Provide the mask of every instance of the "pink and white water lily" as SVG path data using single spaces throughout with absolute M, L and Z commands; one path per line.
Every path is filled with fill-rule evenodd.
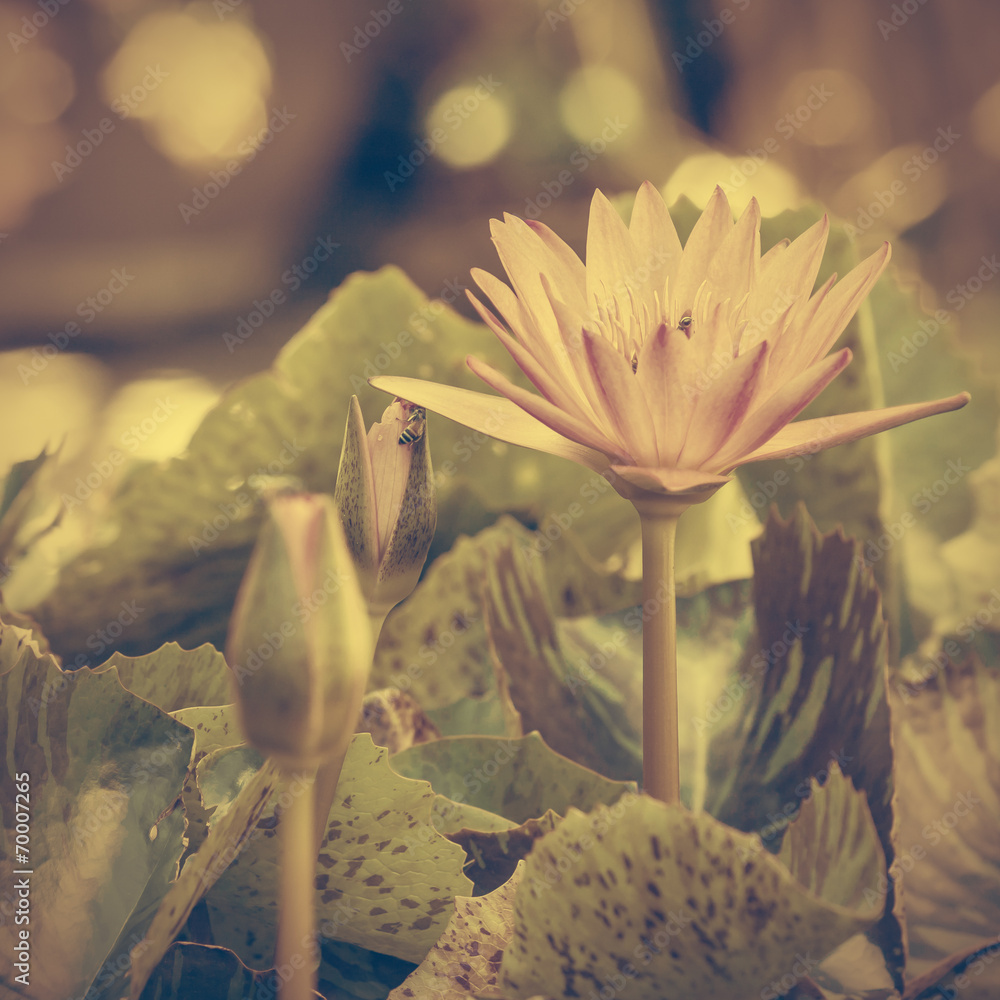
M 717 187 L 683 247 L 660 193 L 648 181 L 639 189 L 628 227 L 604 195 L 596 191 L 591 206 L 585 262 L 545 224 L 508 215 L 492 224 L 493 239 L 511 285 L 480 269 L 471 273 L 497 312 L 470 296 L 476 308 L 538 392 L 528 391 L 482 360 L 469 356 L 468 367 L 501 397 L 405 377 L 379 376 L 371 384 L 502 440 L 569 458 L 604 474 L 629 500 L 650 493 L 702 499 L 727 481 L 732 469 L 750 462 L 821 450 L 966 404 L 968 393 L 927 402 L 795 422 L 794 418 L 850 363 L 851 350 L 832 348 L 890 260 L 887 243 L 838 281 L 835 274 L 813 292 L 828 236 L 826 216 L 792 242 L 784 241 L 760 255 L 760 210 L 754 199 L 735 223 L 726 195 Z

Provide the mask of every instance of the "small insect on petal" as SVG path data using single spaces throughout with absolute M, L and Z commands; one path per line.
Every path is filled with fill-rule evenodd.
M 397 441 L 400 445 L 417 443 L 423 437 L 426 427 L 426 410 L 419 406 L 413 406 L 408 416 L 407 421 Z M 404 403 L 404 407 L 411 405 Z

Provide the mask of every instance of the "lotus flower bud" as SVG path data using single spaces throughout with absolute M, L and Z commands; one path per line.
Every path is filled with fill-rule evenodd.
M 333 500 L 327 495 L 301 493 L 272 496 L 268 515 L 240 586 L 226 644 L 226 659 L 233 672 L 241 723 L 250 743 L 287 770 L 312 769 L 345 749 L 354 734 L 372 660 L 373 646 L 369 627 L 360 627 L 366 608 Z
M 379 619 L 411 593 L 419 579 L 436 527 L 436 504 L 423 410 L 397 398 L 384 412 L 382 418 L 366 435 L 360 406 L 356 395 L 351 401 L 334 497 L 342 515 L 345 532 L 371 616 Z

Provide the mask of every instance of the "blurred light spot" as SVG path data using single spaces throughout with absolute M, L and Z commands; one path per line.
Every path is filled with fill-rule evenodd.
M 88 445 L 105 385 L 106 370 L 102 364 L 83 354 L 60 353 L 52 343 L 47 341 L 39 346 L 0 354 L 0 395 L 7 415 L 16 414 L 17 434 L 9 433 L 0 437 L 0 469 L 3 475 L 14 462 L 34 457 L 46 446 L 53 450 L 61 445 L 60 462 L 74 458 Z
M 868 87 L 854 74 L 834 69 L 814 69 L 797 74 L 791 79 L 779 100 L 778 108 L 781 114 L 776 123 L 776 129 L 783 139 L 794 138 L 806 144 L 823 147 L 841 145 L 859 140 L 870 130 L 875 119 L 875 105 Z
M 128 459 L 158 460 L 179 454 L 186 448 L 191 436 L 209 409 L 217 403 L 218 393 L 204 380 L 192 377 L 168 378 L 163 377 L 136 380 L 122 387 L 107 405 L 104 412 L 104 429 L 98 450 L 118 450 Z
M 118 116 L 142 119 L 152 143 L 177 163 L 194 166 L 252 157 L 257 147 L 257 134 L 267 125 L 268 111 L 265 101 L 271 89 L 271 68 L 263 42 L 248 25 L 237 19 L 219 20 L 208 4 L 193 4 L 183 11 L 155 12 L 139 20 L 105 70 L 101 84 L 105 99 Z
M 941 205 L 947 195 L 948 188 L 947 167 L 940 160 L 945 154 L 931 146 L 908 144 L 893 148 L 846 182 L 834 196 L 832 204 L 848 223 L 863 232 L 876 225 L 900 232 L 929 216 Z
M 432 104 L 425 121 L 425 142 L 436 156 L 455 168 L 469 168 L 490 162 L 506 145 L 511 135 L 512 123 L 510 110 L 503 98 L 480 83 L 459 86 L 446 91 Z
M 39 47 L 26 50 L 5 66 L 0 79 L 0 97 L 3 103 L 3 110 L 12 118 L 31 125 L 43 124 L 55 121 L 71 103 L 75 95 L 74 77 L 70 66 L 51 50 Z
M 763 216 L 771 216 L 798 206 L 802 200 L 802 193 L 796 180 L 788 171 L 768 159 L 768 153 L 762 148 L 741 157 L 731 157 L 715 152 L 700 154 L 685 159 L 676 169 L 667 182 L 663 191 L 667 204 L 672 205 L 680 196 L 685 196 L 700 208 L 704 208 L 717 185 L 722 187 L 735 214 L 740 215 L 752 197 L 757 197 Z
M 560 116 L 566 129 L 573 137 L 582 142 L 590 142 L 610 124 L 618 124 L 619 130 L 627 129 L 639 122 L 645 114 L 642 94 L 634 82 L 619 70 L 604 66 L 590 66 L 579 70 L 570 77 L 559 95 Z
M 974 142 L 981 150 L 994 159 L 1000 160 L 1000 81 L 983 94 L 973 107 L 970 119 L 973 131 Z

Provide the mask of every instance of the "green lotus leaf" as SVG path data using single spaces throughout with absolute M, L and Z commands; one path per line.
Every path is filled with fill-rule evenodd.
M 62 1000 L 94 990 L 93 997 L 118 997 L 130 947 L 139 939 L 174 876 L 183 848 L 184 813 L 175 807 L 192 753 L 193 733 L 161 711 L 124 689 L 114 672 L 62 672 L 51 655 L 42 655 L 27 631 L 0 624 L 0 702 L 7 745 L 0 788 L 0 875 L 6 887 L 22 887 L 26 890 L 28 923 L 5 920 L 0 925 L 0 981 L 5 995 L 29 995 L 40 1000 Z M 14 946 L 21 928 L 30 931 L 30 975 L 15 967 Z M 27 807 L 27 843 L 14 835 Z M 6 906 L 20 906 L 21 894 L 7 896 Z
M 462 698 L 452 704 L 429 710 L 428 714 L 443 736 L 472 735 L 495 736 L 510 736 L 521 735 L 519 725 L 514 733 L 509 726 L 500 695 L 495 692 L 480 698 Z
M 521 870 L 520 866 L 507 882 L 488 894 L 475 898 L 460 898 L 456 900 L 456 909 L 444 932 L 420 966 L 398 987 L 389 994 L 388 1000 L 419 1000 L 430 995 L 443 1000 L 465 1000 L 497 987 L 501 959 L 513 933 L 513 902 L 520 882 Z
M 420 961 L 443 930 L 454 907 L 454 896 L 468 893 L 472 883 L 463 875 L 464 852 L 439 834 L 431 821 L 435 794 L 427 783 L 408 780 L 389 767 L 385 749 L 374 746 L 367 732 L 354 737 L 343 768 L 317 864 L 317 922 L 322 935 L 413 962 Z M 205 897 L 216 943 L 232 949 L 249 967 L 266 968 L 273 959 L 277 921 L 277 892 L 281 811 L 298 789 L 294 782 L 283 782 L 258 824 L 263 835 L 253 838 Z M 238 749 L 216 754 L 213 769 L 226 766 L 226 756 L 240 754 Z M 405 755 L 437 744 L 431 743 L 410 748 Z M 209 775 L 198 774 L 203 788 Z
M 194 907 L 220 876 L 254 837 L 259 835 L 257 824 L 279 782 L 278 772 L 275 766 L 266 762 L 247 779 L 224 812 L 218 811 L 211 817 L 211 826 L 199 850 L 187 859 L 179 876 L 162 902 L 143 940 L 132 951 L 131 998 L 137 1000 L 147 980 L 184 926 Z M 213 756 L 230 755 L 224 749 Z
M 506 831 L 517 827 L 515 821 L 468 803 L 458 802 L 439 794 L 435 799 L 433 810 L 433 820 L 436 830 L 460 844 L 462 839 L 452 835 L 464 830 L 489 831 Z
M 970 507 L 969 482 L 962 475 L 948 485 L 947 494 L 919 497 L 949 470 L 949 462 L 975 468 L 995 454 L 997 426 L 1000 412 L 992 381 L 986 379 L 974 363 L 957 349 L 961 314 L 950 306 L 929 311 L 923 307 L 914 281 L 892 270 L 877 283 L 868 299 L 874 318 L 874 326 L 886 406 L 952 395 L 963 390 L 972 391 L 973 401 L 961 410 L 899 427 L 888 433 L 895 495 L 891 507 L 891 521 L 897 521 L 907 510 L 919 520 L 921 527 L 939 540 L 953 537 L 966 526 Z M 920 568 L 907 562 L 907 573 Z
M 102 671 L 115 669 L 124 688 L 169 713 L 198 706 L 217 706 L 230 705 L 233 701 L 231 673 L 221 652 L 207 642 L 189 652 L 175 642 L 168 642 L 153 653 L 135 657 L 128 657 L 116 652 L 98 669 Z
M 633 1000 L 683 1000 L 758 996 L 791 972 L 801 979 L 815 962 L 879 919 L 880 906 L 849 908 L 823 899 L 801 886 L 779 861 L 760 848 L 759 838 L 733 830 L 704 813 L 690 813 L 643 796 L 626 796 L 613 807 L 599 806 L 587 815 L 574 809 L 554 831 L 541 839 L 526 861 L 514 907 L 514 934 L 501 963 L 501 988 L 510 998 L 527 1000 L 537 994 L 563 996 L 625 990 Z M 867 852 L 878 852 L 878 842 L 869 819 Z
M 551 808 L 563 816 L 571 805 L 589 809 L 599 803 L 611 804 L 635 786 L 628 782 L 612 781 L 565 758 L 547 746 L 537 732 L 517 739 L 502 739 L 490 737 L 450 737 L 415 747 L 394 756 L 391 760 L 392 769 L 407 777 L 430 782 L 436 792 L 458 803 L 466 803 L 519 824 L 542 815 Z
M 502 666 L 513 701 L 525 729 L 537 729 L 556 751 L 600 772 L 619 779 L 638 779 L 641 775 L 641 607 L 599 617 L 556 618 L 546 589 L 547 562 L 532 557 L 532 549 L 508 544 L 492 565 L 487 580 L 486 618 L 494 661 Z M 694 725 L 700 709 L 719 693 L 737 662 L 749 631 L 748 588 L 747 583 L 720 584 L 692 597 L 678 599 L 678 656 L 682 680 L 680 687 L 682 771 L 688 795 L 698 802 L 703 800 L 708 728 Z
M 979 946 L 984 938 L 996 939 L 1000 918 L 1000 760 L 1000 657 L 984 663 L 978 648 L 956 635 L 943 638 L 904 664 L 899 681 L 892 684 L 900 851 L 890 873 L 903 885 L 911 958 L 907 970 L 918 976 L 953 953 Z M 976 979 L 1000 988 L 1000 967 Z
M 753 587 L 756 627 L 735 676 L 702 715 L 710 731 L 708 796 L 704 807 L 718 819 L 741 830 L 757 831 L 770 850 L 776 850 L 790 821 L 809 792 L 811 780 L 825 781 L 836 763 L 865 794 L 887 865 L 894 862 L 892 747 L 887 696 L 887 640 L 879 593 L 870 572 L 862 564 L 859 545 L 838 532 L 821 535 L 801 505 L 787 522 L 772 512 L 763 535 L 754 545 L 755 573 Z M 899 900 L 890 884 L 882 898 L 886 909 L 874 934 L 898 989 L 902 985 L 903 951 Z

